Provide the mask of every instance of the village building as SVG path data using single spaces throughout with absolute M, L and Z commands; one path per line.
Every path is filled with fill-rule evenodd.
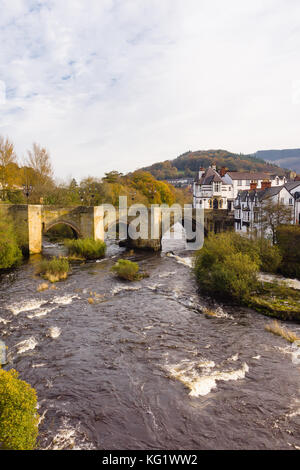
M 254 188 L 261 189 L 267 185 L 273 187 L 278 187 L 282 186 L 287 182 L 287 178 L 281 175 L 258 172 L 247 172 L 227 171 L 224 167 L 217 171 L 216 165 L 212 165 L 206 170 L 202 168 L 199 171 L 193 186 L 193 208 L 202 208 L 207 210 L 214 209 L 233 211 L 234 206 L 234 202 L 240 190 L 249 190 Z
M 284 205 L 291 208 L 292 222 L 297 224 L 297 220 L 295 217 L 295 196 L 284 186 L 272 187 L 270 181 L 269 183 L 265 182 L 260 189 L 254 187 L 250 190 L 240 191 L 235 201 L 234 214 L 235 224 L 235 232 L 244 233 L 252 232 L 261 234 L 262 228 L 263 207 L 265 202 L 269 200 Z M 269 235 L 265 233 L 264 235 Z
M 296 224 L 300 224 L 300 180 L 298 181 L 292 181 L 285 184 L 285 186 L 290 192 L 293 196 L 295 201 L 294 202 L 294 219 Z

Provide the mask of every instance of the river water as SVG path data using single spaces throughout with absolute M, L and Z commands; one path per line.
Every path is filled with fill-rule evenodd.
M 35 276 L 35 267 L 41 258 L 35 255 L 27 264 L 0 278 L 0 335 L 8 347 L 9 367 L 17 369 L 21 377 L 37 389 L 41 420 L 38 447 L 44 449 L 300 449 L 300 362 L 299 349 L 263 329 L 269 319 L 248 309 L 224 306 L 200 297 L 191 270 L 191 254 L 180 250 L 184 247 L 174 241 L 173 254 L 164 252 L 157 254 L 127 253 L 111 243 L 105 260 L 74 266 L 68 279 L 43 292 L 36 292 L 41 280 Z M 137 261 L 150 277 L 134 283 L 118 281 L 109 270 L 119 256 Z M 46 242 L 45 254 L 59 253 L 59 247 Z M 204 307 L 215 308 L 218 316 L 210 317 L 202 313 Z M 287 326 L 300 335 L 300 324 L 291 323 Z M 171 249 L 167 243 L 164 250 Z

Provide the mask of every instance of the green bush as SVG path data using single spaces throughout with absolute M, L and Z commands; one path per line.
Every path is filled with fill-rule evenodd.
M 120 278 L 132 281 L 138 280 L 142 277 L 139 273 L 139 264 L 128 260 L 120 259 L 119 259 L 115 265 L 111 268 L 112 272 L 113 272 Z
M 8 372 L 0 369 L 0 441 L 2 448 L 12 450 L 32 450 L 35 448 L 38 431 L 38 423 L 39 417 L 37 413 L 37 399 L 35 390 L 27 383 L 18 379 L 18 374 L 14 369 Z
M 1 217 L 0 224 L 0 269 L 6 269 L 11 267 L 19 263 L 22 259 L 22 253 L 18 245 L 16 234 L 14 229 L 13 224 L 10 219 Z
M 106 245 L 103 241 L 99 240 L 95 240 L 91 238 L 84 239 L 70 240 L 65 240 L 65 244 L 68 249 L 69 255 L 74 256 L 78 256 L 90 260 L 96 259 L 100 258 L 104 256 L 106 251 Z
M 244 240 L 239 240 L 236 234 L 227 232 L 215 235 L 211 235 L 205 242 L 204 247 L 196 253 L 195 264 L 194 270 L 199 286 L 202 291 L 216 296 L 229 298 L 240 301 L 247 298 L 257 287 L 257 274 L 259 270 L 259 258 L 256 250 L 250 250 L 248 254 L 242 252 L 241 249 L 245 250 Z
M 279 248 L 277 245 L 273 245 L 269 239 L 261 238 L 256 241 L 256 245 L 258 248 L 260 259 L 260 269 L 265 272 L 276 273 L 282 261 L 282 256 Z
M 282 225 L 277 228 L 277 240 L 278 246 L 282 255 L 282 262 L 279 267 L 280 273 L 288 277 L 296 278 L 300 279 L 300 225 Z
M 65 258 L 57 258 L 55 257 L 50 260 L 45 259 L 41 261 L 41 262 L 37 268 L 37 273 L 43 277 L 51 282 L 56 282 L 67 278 L 67 276 L 70 270 L 69 261 Z

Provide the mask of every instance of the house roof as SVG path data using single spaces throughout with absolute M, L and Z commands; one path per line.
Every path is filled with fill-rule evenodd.
M 199 180 L 198 178 L 198 183 L 202 185 L 209 185 L 213 182 L 220 182 L 224 184 L 228 184 L 223 179 L 218 173 L 217 171 L 210 167 L 205 171 L 205 172 Z
M 234 172 L 230 172 L 226 173 L 231 177 L 232 180 L 265 180 L 275 179 L 276 175 L 268 173 L 258 172 L 244 172 L 232 171 Z
M 285 184 L 286 189 L 290 190 L 288 191 L 292 190 L 298 186 L 300 186 L 300 181 L 290 181 Z
M 261 201 L 270 197 L 272 197 L 280 193 L 280 191 L 285 187 L 283 186 L 276 186 L 278 187 L 273 187 L 262 189 L 247 190 L 243 190 L 238 192 L 238 196 L 241 198 L 241 202 L 245 202 L 247 197 L 247 195 L 252 202 L 254 199 L 256 195 L 259 201 Z

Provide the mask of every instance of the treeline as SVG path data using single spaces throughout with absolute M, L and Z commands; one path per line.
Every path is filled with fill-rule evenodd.
M 27 151 L 27 155 L 21 163 L 18 159 L 11 139 L 0 137 L 0 200 L 7 203 L 20 204 L 27 202 L 31 204 L 61 205 L 65 206 L 72 205 L 97 205 L 105 203 L 117 205 L 120 196 L 127 196 L 132 203 L 154 204 L 170 204 L 177 203 L 182 204 L 191 202 L 191 194 L 186 190 L 176 189 L 172 186 L 156 179 L 151 173 L 140 170 L 126 175 L 113 171 L 106 174 L 104 178 L 87 177 L 78 182 L 74 179 L 68 182 L 57 183 L 54 178 L 54 172 L 49 153 L 46 149 L 38 144 L 34 143 L 31 149 Z
M 225 167 L 231 171 L 272 171 L 276 168 L 276 172 L 284 173 L 284 171 L 275 165 L 269 164 L 253 155 L 234 154 L 223 150 L 210 150 L 208 151 L 189 151 L 172 160 L 156 163 L 148 167 L 146 167 L 142 170 L 149 171 L 156 179 L 161 180 L 184 177 L 195 177 L 200 167 L 208 168 L 214 162 L 218 167 Z

